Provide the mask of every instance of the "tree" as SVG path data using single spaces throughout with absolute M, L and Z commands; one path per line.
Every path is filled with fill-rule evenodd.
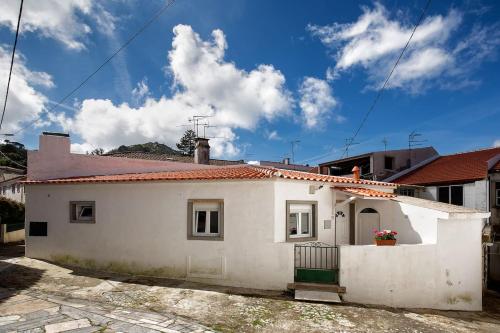
M 187 129 L 189 130 L 186 130 L 183 136 L 180 140 L 176 145 L 179 150 L 185 155 L 192 156 L 194 156 L 195 144 L 196 133 L 191 129 Z
M 89 154 L 94 155 L 103 155 L 104 153 L 104 149 L 102 148 L 96 148 Z

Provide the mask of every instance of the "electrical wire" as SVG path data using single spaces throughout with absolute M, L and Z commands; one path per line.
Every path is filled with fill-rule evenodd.
M 103 61 L 103 63 L 99 66 L 90 74 L 83 80 L 74 88 L 69 92 L 47 111 L 47 113 L 50 113 L 62 104 L 78 90 L 82 87 L 96 74 L 107 64 L 119 53 L 124 49 L 155 21 L 169 8 L 175 3 L 175 0 L 169 0 L 166 4 L 159 9 L 144 25 L 128 38 L 126 42 L 119 47 L 116 51 Z M 12 134 L 16 135 L 27 128 L 31 126 L 41 119 L 41 115 L 34 120 L 29 123 Z
M 22 14 L 23 4 L 24 0 L 21 0 L 20 8 L 19 13 L 14 43 L 12 53 L 10 67 L 8 79 L 6 90 L 6 93 L 4 102 L 3 109 L 0 121 L 0 130 L 1 130 L 5 115 L 8 97 L 11 79 L 15 54 L 16 49 L 18 40 L 20 25 L 21 18 Z
M 428 0 L 417 22 L 414 27 L 410 36 L 398 58 L 388 75 L 383 85 L 379 90 L 369 109 L 366 113 L 359 126 L 353 135 L 346 144 L 346 146 L 342 156 L 343 157 L 346 155 L 351 144 L 352 144 L 364 125 L 368 117 L 375 107 L 382 94 L 388 83 L 392 75 L 399 63 L 402 57 L 409 46 L 410 42 L 414 35 L 416 30 L 422 21 L 430 5 L 431 1 L 432 0 Z

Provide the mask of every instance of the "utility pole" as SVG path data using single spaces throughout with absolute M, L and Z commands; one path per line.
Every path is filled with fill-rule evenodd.
M 428 140 L 419 140 L 422 135 L 422 134 L 416 132 L 416 130 L 414 130 L 409 134 L 408 139 L 408 152 L 409 156 L 408 161 L 408 167 L 412 167 L 412 159 L 411 152 L 412 148 L 417 146 L 421 146 L 423 142 L 425 142 Z
M 298 145 L 300 142 L 300 140 L 292 140 L 291 142 L 290 140 L 291 148 L 291 162 L 294 163 L 294 157 L 295 145 Z

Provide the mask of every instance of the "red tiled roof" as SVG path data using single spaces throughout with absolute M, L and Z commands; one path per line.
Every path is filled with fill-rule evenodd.
M 179 155 L 169 154 L 164 154 L 145 152 L 115 152 L 117 153 L 105 154 L 105 156 L 115 157 L 119 157 L 135 159 L 153 160 L 166 161 L 171 161 L 187 163 L 194 163 L 194 156 Z M 208 164 L 217 166 L 234 165 L 244 164 L 244 160 L 230 160 L 210 159 Z
M 234 166 L 212 169 L 204 169 L 183 171 L 160 172 L 108 175 L 77 177 L 46 180 L 29 180 L 24 183 L 29 184 L 61 184 L 84 183 L 106 183 L 125 182 L 148 181 L 166 181 L 189 180 L 211 180 L 262 179 L 276 177 L 288 179 L 338 183 L 355 184 L 360 184 L 386 186 L 394 186 L 394 184 L 367 180 L 361 180 L 357 181 L 351 178 L 331 176 L 297 171 L 285 170 L 267 167 L 244 165 L 246 166 Z
M 393 198 L 397 195 L 395 195 L 391 193 L 384 192 L 371 189 L 364 188 L 342 187 L 333 187 L 334 189 L 349 193 L 350 194 L 359 195 L 365 197 L 386 198 Z
M 394 181 L 396 183 L 412 185 L 425 185 L 438 184 L 455 183 L 479 180 L 487 177 L 488 171 L 488 161 L 500 153 L 500 147 L 444 156 L 443 156 L 409 173 L 402 176 Z

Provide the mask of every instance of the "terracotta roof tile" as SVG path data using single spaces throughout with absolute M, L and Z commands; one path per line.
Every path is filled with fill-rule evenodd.
M 385 198 L 393 198 L 397 196 L 392 193 L 391 193 L 364 188 L 344 187 L 333 187 L 334 189 L 349 193 L 350 194 L 359 195 L 364 197 Z
M 297 171 L 285 170 L 267 167 L 245 165 L 243 166 L 231 166 L 213 169 L 204 169 L 183 171 L 160 172 L 91 176 L 44 180 L 28 180 L 25 184 L 60 184 L 83 183 L 106 183 L 125 182 L 148 181 L 166 181 L 189 180 L 211 180 L 262 179 L 276 177 L 288 179 L 353 184 L 359 184 L 385 186 L 395 186 L 395 184 L 365 180 L 361 180 L 357 181 L 351 178 L 331 176 Z
M 394 181 L 395 183 L 413 185 L 427 185 L 438 184 L 455 183 L 479 180 L 487 177 L 488 171 L 488 161 L 500 153 L 500 147 L 444 156 L 443 156 L 409 173 L 402 176 Z

